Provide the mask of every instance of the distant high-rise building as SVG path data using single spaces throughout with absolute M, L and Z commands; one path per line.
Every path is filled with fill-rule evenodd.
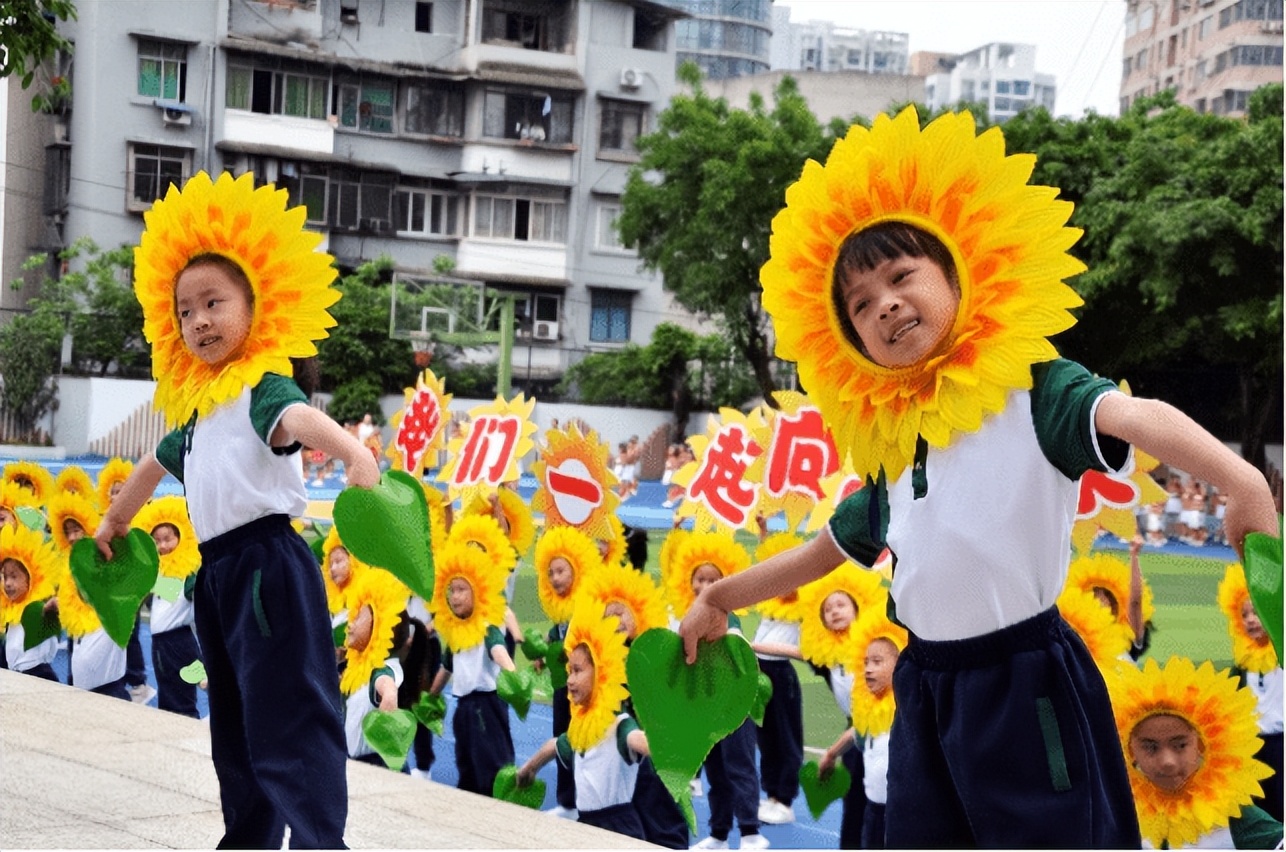
M 903 75 L 908 73 L 909 59 L 909 35 L 903 32 L 877 31 L 839 27 L 829 21 L 811 20 L 805 23 L 790 23 L 790 8 L 780 7 L 773 11 L 773 41 L 771 56 L 772 70 L 812 70 L 829 72 L 860 71 L 869 73 Z
M 1122 113 L 1137 99 L 1169 89 L 1175 92 L 1176 100 L 1201 112 L 1239 116 L 1246 112 L 1249 93 L 1264 84 L 1283 81 L 1283 0 L 1127 0 L 1120 103 Z
M 691 17 L 676 22 L 677 62 L 694 61 L 709 79 L 724 79 L 768 71 L 770 66 L 770 47 L 773 31 L 773 10 L 771 0 L 667 0 L 665 5 L 687 12 Z
M 939 59 L 937 65 L 941 69 L 927 77 L 925 82 L 926 100 L 929 107 L 935 109 L 963 102 L 981 102 L 986 104 L 993 121 L 1002 122 L 1024 109 L 1034 106 L 1044 106 L 1052 113 L 1055 107 L 1055 77 L 1035 71 L 1035 46 L 996 42 L 957 56 L 953 60 Z

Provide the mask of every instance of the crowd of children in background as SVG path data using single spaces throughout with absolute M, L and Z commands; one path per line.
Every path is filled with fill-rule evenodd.
M 1166 490 L 1166 500 L 1139 507 L 1139 526 L 1149 547 L 1159 547 L 1172 542 L 1198 547 L 1210 544 L 1227 545 L 1223 522 L 1227 504 L 1227 495 L 1208 485 L 1189 476 L 1172 473 L 1157 480 Z

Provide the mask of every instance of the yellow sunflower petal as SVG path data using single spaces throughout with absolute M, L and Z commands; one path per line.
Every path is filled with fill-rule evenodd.
M 567 733 L 569 742 L 575 751 L 583 753 L 599 742 L 609 729 L 629 692 L 626 683 L 626 665 L 627 651 L 625 634 L 617 631 L 617 619 L 613 617 L 604 618 L 597 612 L 582 610 L 572 617 L 563 645 L 569 655 L 578 647 L 585 646 L 594 665 L 594 686 L 588 699 L 584 704 L 570 703 L 571 717 Z

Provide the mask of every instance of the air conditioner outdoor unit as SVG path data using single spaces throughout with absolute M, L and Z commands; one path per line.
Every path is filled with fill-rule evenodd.
M 537 321 L 534 326 L 533 338 L 537 340 L 552 341 L 559 339 L 559 324 L 556 322 L 542 321 Z
M 391 229 L 391 225 L 389 219 L 379 218 L 363 218 L 359 224 L 359 229 L 370 231 L 376 233 L 388 233 Z
M 620 76 L 620 87 L 627 89 L 636 89 L 640 87 L 643 81 L 643 71 L 636 68 L 622 68 Z
M 179 126 L 187 126 L 192 124 L 191 113 L 178 109 L 166 107 L 162 110 L 163 121 L 166 125 Z
M 1261 24 L 1261 31 L 1268 33 L 1283 33 L 1283 21 L 1266 21 Z

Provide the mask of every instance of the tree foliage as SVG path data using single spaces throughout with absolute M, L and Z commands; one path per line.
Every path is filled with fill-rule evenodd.
M 374 386 L 382 393 L 401 393 L 405 387 L 413 384 L 416 371 L 409 341 L 389 338 L 390 275 L 393 265 L 391 259 L 384 257 L 364 264 L 352 274 L 344 277 L 335 285 L 343 297 L 329 309 L 338 326 L 329 329 L 329 336 L 318 343 L 322 377 L 322 390 L 332 392 L 341 386 L 363 380 Z
M 58 50 L 67 50 L 71 44 L 57 32 L 56 22 L 77 18 L 75 4 L 69 0 L 0 0 L 0 78 L 17 74 L 24 89 L 28 88 L 35 78 L 36 68 Z

